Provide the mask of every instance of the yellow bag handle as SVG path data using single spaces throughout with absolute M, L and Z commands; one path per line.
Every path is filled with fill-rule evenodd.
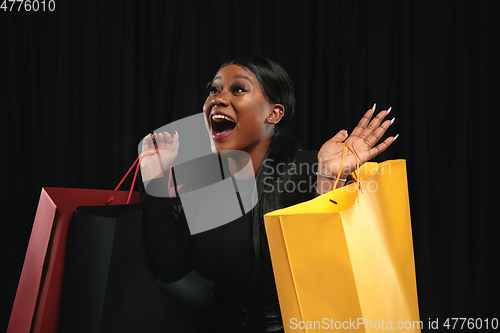
M 359 168 L 359 158 L 356 152 L 350 146 L 343 142 L 342 143 L 343 146 L 342 151 L 342 156 L 341 165 L 339 171 L 335 180 L 333 188 L 335 189 L 339 179 L 344 166 L 346 148 L 347 148 L 352 152 L 356 159 L 356 170 L 351 173 L 352 177 L 356 180 L 357 192 L 357 199 L 358 207 L 360 206 L 359 201 L 359 193 L 362 192 L 361 186 L 360 179 L 356 172 Z

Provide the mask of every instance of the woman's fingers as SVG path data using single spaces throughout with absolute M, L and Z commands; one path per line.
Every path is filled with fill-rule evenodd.
M 171 146 L 170 148 L 174 151 L 178 151 L 179 147 L 179 136 L 176 130 L 176 133 L 172 136 L 171 137 Z
M 373 147 L 382 137 L 384 134 L 392 124 L 394 122 L 395 118 L 390 119 L 392 120 L 386 120 L 370 134 L 365 138 L 365 142 L 367 143 L 368 147 L 369 148 Z
M 170 149 L 172 144 L 176 144 L 178 149 L 178 136 L 177 132 L 173 135 L 167 132 L 162 132 L 158 133 L 148 134 L 143 140 L 142 147 L 142 151 L 149 149 L 159 148 L 160 149 Z
M 160 150 L 160 154 L 162 162 L 165 166 L 171 165 L 175 159 L 177 155 L 179 147 L 179 142 L 177 134 L 172 135 L 168 132 L 164 132 L 162 136 L 162 147 L 166 149 Z
M 361 135 L 369 123 L 374 112 L 374 110 L 373 109 L 369 109 L 364 115 L 357 125 L 354 129 L 351 136 L 361 136 Z
M 149 134 L 143 138 L 142 145 L 142 152 L 143 152 L 148 149 L 150 148 L 149 144 L 151 140 L 151 134 Z
M 372 120 L 368 123 L 359 136 L 362 138 L 366 138 L 372 134 L 373 132 L 377 130 L 384 119 L 390 111 L 383 110 Z
M 368 160 L 369 160 L 375 157 L 384 151 L 395 141 L 399 134 L 394 137 L 393 136 L 386 138 L 383 142 L 376 146 L 372 148 L 368 151 L 369 155 Z
M 165 134 L 161 132 L 156 135 L 156 141 L 158 148 L 165 148 L 166 144 L 165 139 Z
M 343 142 L 347 139 L 348 135 L 348 132 L 345 130 L 340 130 L 336 135 L 329 140 L 329 141 L 333 141 L 335 143 L 339 143 Z
M 374 146 L 393 122 L 394 118 L 391 120 L 384 121 L 384 118 L 390 113 L 391 109 L 390 107 L 388 110 L 384 110 L 380 112 L 377 116 L 370 121 L 373 114 L 373 110 L 371 109 L 367 111 L 354 130 L 351 136 L 352 137 L 356 136 L 364 140 L 368 148 L 369 149 Z

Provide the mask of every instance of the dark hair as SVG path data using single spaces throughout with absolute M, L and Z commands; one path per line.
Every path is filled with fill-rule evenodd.
M 280 182 L 285 183 L 288 178 L 287 173 L 281 175 L 277 173 L 264 175 L 262 166 L 256 174 L 257 191 L 259 199 L 252 212 L 252 223 L 254 250 L 254 261 L 253 291 L 255 291 L 257 276 L 262 272 L 272 273 L 270 254 L 264 224 L 263 214 L 285 207 L 287 204 L 284 192 L 272 191 L 263 191 L 264 183 L 276 185 Z M 293 115 L 295 104 L 295 95 L 292 81 L 286 72 L 276 63 L 262 56 L 248 55 L 242 55 L 223 64 L 219 69 L 232 64 L 237 65 L 252 73 L 257 79 L 265 96 L 270 103 L 278 103 L 284 105 L 284 114 L 278 125 L 284 125 L 289 122 Z M 278 133 L 277 128 L 262 163 L 267 160 L 269 166 L 276 170 L 279 162 L 287 165 L 294 162 L 299 148 L 298 142 L 294 138 Z
M 262 91 L 267 100 L 271 103 L 278 103 L 284 105 L 284 114 L 281 120 L 275 125 L 282 126 L 289 122 L 294 113 L 295 101 L 295 95 L 292 81 L 286 72 L 276 63 L 264 57 L 255 55 L 241 55 L 223 64 L 219 69 L 232 64 L 240 66 L 254 75 L 259 82 Z
M 254 266 L 253 289 L 255 289 L 255 282 L 260 272 L 266 272 L 272 275 L 272 268 L 269 247 L 264 225 L 264 215 L 272 211 L 286 207 L 291 204 L 286 199 L 285 191 L 269 191 L 264 190 L 264 185 L 271 186 L 276 189 L 279 188 L 279 184 L 286 184 L 290 178 L 289 172 L 279 173 L 277 171 L 279 165 L 290 165 L 295 162 L 299 147 L 298 141 L 293 137 L 279 133 L 276 133 L 272 140 L 262 163 L 266 162 L 266 166 L 276 172 L 271 173 L 264 172 L 262 166 L 257 173 L 256 178 L 258 201 L 252 212 L 252 221 L 254 252 Z M 275 299 L 275 307 L 279 308 L 278 300 Z

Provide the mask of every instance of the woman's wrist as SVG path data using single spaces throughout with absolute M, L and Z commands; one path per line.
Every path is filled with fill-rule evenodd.
M 340 179 L 336 180 L 325 176 L 318 172 L 317 175 L 317 183 L 316 190 L 319 195 L 321 195 L 343 186 L 347 183 L 347 179 Z
M 335 178 L 343 179 L 347 179 L 349 176 L 354 170 L 349 167 L 351 166 L 347 165 L 343 165 L 336 163 L 329 163 L 323 162 L 322 164 L 321 160 L 318 165 L 317 171 L 317 175 L 318 173 L 325 176 L 325 178 L 330 178 L 337 179 Z M 340 174 L 338 173 L 341 172 Z
M 319 176 L 330 179 L 330 180 L 334 180 L 334 181 L 338 179 L 340 181 L 346 182 L 347 181 L 347 177 L 345 178 L 339 178 L 341 177 L 337 178 L 336 176 L 325 174 L 318 172 L 316 172 L 316 175 Z

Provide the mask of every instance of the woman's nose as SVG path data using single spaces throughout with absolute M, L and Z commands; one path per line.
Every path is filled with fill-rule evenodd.
M 214 102 L 212 103 L 216 106 L 227 106 L 229 105 L 230 93 L 224 90 L 222 91 L 214 97 Z

